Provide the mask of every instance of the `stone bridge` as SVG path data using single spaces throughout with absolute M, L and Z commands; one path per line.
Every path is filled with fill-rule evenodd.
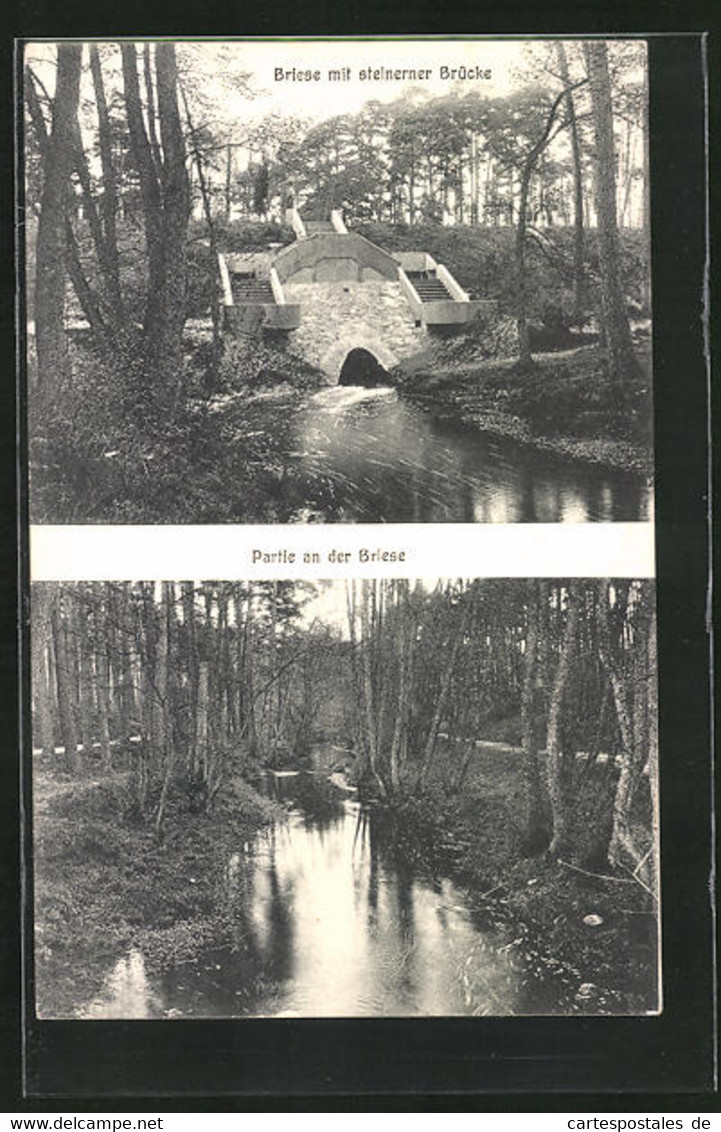
M 226 332 L 244 334 L 261 332 L 283 340 L 286 348 L 325 373 L 329 384 L 338 383 L 346 360 L 353 351 L 367 352 L 385 370 L 427 346 L 429 334 L 438 328 L 462 325 L 495 308 L 495 301 L 472 301 L 447 269 L 422 252 L 390 254 L 358 234 L 347 230 L 337 212 L 327 220 L 304 222 L 294 209 L 289 217 L 296 233 L 297 241 L 280 251 L 251 255 L 220 255 L 220 267 Z M 353 353 L 353 359 L 366 355 Z

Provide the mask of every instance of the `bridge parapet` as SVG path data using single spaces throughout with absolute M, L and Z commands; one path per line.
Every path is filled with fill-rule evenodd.
M 318 232 L 294 243 L 279 252 L 274 262 L 281 282 L 300 283 L 387 280 L 398 281 L 398 264 L 392 256 L 356 232 L 342 233 L 334 230 Z

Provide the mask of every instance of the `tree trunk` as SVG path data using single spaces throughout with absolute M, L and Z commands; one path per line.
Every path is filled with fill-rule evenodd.
M 156 657 L 156 670 L 155 679 L 157 706 L 157 743 L 159 759 L 164 762 L 168 752 L 171 722 L 169 696 L 170 643 L 171 583 L 163 581 L 161 605 L 159 613 L 159 630 Z
M 409 582 L 402 580 L 397 583 L 399 590 L 399 600 L 397 608 L 399 647 L 398 658 L 398 693 L 394 731 L 391 743 L 389 762 L 391 788 L 396 797 L 400 792 L 402 756 L 406 746 L 406 737 L 412 678 L 412 664 L 415 639 L 415 625 L 409 599 Z
M 359 648 L 356 625 L 357 615 L 356 582 L 352 579 L 346 581 L 345 586 L 350 647 L 350 659 L 355 708 L 354 717 L 354 732 L 358 746 L 364 746 L 365 742 L 362 718 L 363 714 L 363 708 L 362 677 L 360 672 L 359 657 Z
M 83 269 L 72 223 L 71 212 L 75 200 L 71 182 L 69 178 L 65 187 L 63 228 L 65 243 L 64 253 L 66 269 L 74 290 L 99 347 L 105 348 L 110 339 L 110 332 L 98 299 L 88 282 Z M 45 121 L 35 87 L 36 80 L 31 70 L 27 67 L 25 88 L 28 108 L 44 166 L 48 164 L 49 138 Z
M 189 213 L 189 186 L 185 160 L 185 151 L 177 100 L 177 74 L 174 45 L 170 41 L 157 44 L 155 56 L 158 108 L 163 156 L 162 172 L 158 175 L 144 121 L 139 87 L 136 52 L 133 44 L 121 44 L 126 107 L 132 158 L 140 180 L 148 261 L 148 291 L 144 322 L 145 351 L 150 375 L 158 384 L 160 393 L 173 408 L 179 392 L 182 373 L 182 333 L 185 317 L 186 236 Z
M 212 213 L 212 204 L 201 157 L 185 91 L 181 85 L 181 91 L 188 128 L 192 142 L 194 159 L 197 171 L 203 209 L 208 229 L 209 242 L 213 271 L 217 272 L 219 259 L 219 247 L 214 219 Z M 218 369 L 221 351 L 221 307 L 217 280 L 214 276 L 210 285 L 210 294 L 212 329 L 212 348 L 210 364 L 204 374 L 204 392 L 209 396 L 218 391 Z
M 150 331 L 161 373 L 168 388 L 174 383 L 177 391 L 182 364 L 182 334 L 185 321 L 186 267 L 186 242 L 190 203 L 189 182 L 185 159 L 185 147 L 177 97 L 177 70 L 174 44 L 168 41 L 157 44 L 156 51 L 157 96 L 161 139 L 164 158 L 162 184 L 163 216 L 163 249 L 162 302 L 156 327 Z
M 67 374 L 67 344 L 64 325 L 65 285 L 65 201 L 74 159 L 74 126 L 78 107 L 82 44 L 60 43 L 57 48 L 57 74 L 52 126 L 47 146 L 37 239 L 35 306 L 39 386 L 44 389 L 57 386 Z
M 536 722 L 536 687 L 538 664 L 539 624 L 539 608 L 540 600 L 539 583 L 534 580 L 526 583 L 528 611 L 525 658 L 521 702 L 521 715 L 526 777 L 527 801 L 527 840 L 529 852 L 534 852 L 541 848 L 545 832 L 545 801 L 543 793 Z
M 93 190 L 89 166 L 77 117 L 74 121 L 74 170 L 81 188 L 84 211 L 90 231 L 100 275 L 103 300 L 93 294 L 85 275 L 72 231 L 72 217 L 68 215 L 67 225 L 70 230 L 67 234 L 69 246 L 72 250 L 72 280 L 92 328 L 98 346 L 106 352 L 116 347 L 118 333 L 122 327 L 122 302 L 120 290 L 117 244 L 110 245 L 99 214 Z M 112 238 L 116 240 L 113 215 Z M 73 200 L 71 191 L 68 195 L 70 204 Z M 78 290 L 81 275 L 82 281 Z
M 559 107 L 564 98 L 570 97 L 571 91 L 582 84 L 576 83 L 557 95 L 551 106 L 542 132 L 527 154 L 521 169 L 518 219 L 516 233 L 517 316 L 518 352 L 518 361 L 521 367 L 528 368 L 533 364 L 530 346 L 527 318 L 527 288 L 525 254 L 528 204 L 531 178 L 538 160 L 550 141 L 551 133 Z
M 569 89 L 566 98 L 573 166 L 574 205 L 573 220 L 574 229 L 573 262 L 574 298 L 573 309 L 573 323 L 579 326 L 583 324 L 585 311 L 585 276 L 584 272 L 585 244 L 583 190 L 583 178 L 580 140 L 573 96 Z M 564 43 L 558 39 L 556 46 L 560 74 L 564 87 L 570 88 L 570 79 Z
M 145 89 L 146 116 L 150 148 L 157 175 L 161 179 L 162 173 L 163 159 L 157 135 L 156 120 L 156 101 L 153 82 L 151 60 L 151 45 L 146 42 L 143 46 L 143 73 Z
M 641 858 L 635 843 L 631 826 L 631 805 L 643 766 L 647 743 L 646 712 L 643 697 L 646 692 L 646 670 L 647 658 L 645 625 L 639 623 L 634 626 L 634 634 L 643 638 L 643 646 L 636 643 L 633 656 L 624 655 L 622 646 L 612 639 L 608 613 L 609 581 L 599 583 L 597 607 L 599 630 L 599 654 L 611 684 L 622 743 L 622 762 L 613 804 L 613 825 L 608 850 L 608 862 L 615 867 L 621 867 L 630 862 L 636 867 Z
M 110 681 L 108 611 L 110 589 L 108 583 L 100 585 L 100 591 L 97 596 L 96 613 L 96 648 L 97 676 L 96 689 L 98 709 L 99 736 L 102 764 L 107 771 L 111 770 L 111 757 L 109 713 Z
M 378 778 L 377 720 L 372 673 L 372 659 L 373 637 L 375 628 L 373 613 L 369 599 L 369 590 L 377 583 L 364 581 L 362 585 L 362 607 L 361 611 L 362 623 L 361 657 L 363 700 L 365 715 L 365 727 L 369 769 L 374 778 Z
M 225 190 L 224 196 L 225 214 L 225 221 L 229 224 L 231 217 L 231 200 L 232 178 L 232 147 L 229 143 L 226 148 Z
M 91 42 L 89 49 L 91 71 L 95 96 L 98 124 L 98 136 L 103 186 L 102 217 L 104 240 L 104 269 L 108 290 L 108 296 L 116 313 L 118 324 L 122 325 L 125 320 L 120 280 L 119 259 L 116 221 L 118 205 L 118 188 L 112 152 L 112 135 L 98 46 Z
M 616 161 L 613 132 L 612 98 L 606 44 L 602 41 L 591 41 L 583 43 L 590 85 L 595 138 L 596 202 L 598 229 L 601 296 L 609 378 L 611 382 L 621 388 L 626 378 L 633 375 L 638 368 L 633 350 L 621 279 L 620 255 L 617 222 L 615 165 Z
M 433 759 L 437 742 L 438 734 L 452 680 L 454 676 L 457 657 L 464 638 L 470 607 L 467 602 L 463 609 L 460 623 L 455 633 L 450 655 L 436 702 L 425 746 L 417 786 L 421 789 L 425 786 Z
M 567 589 L 567 605 L 566 620 L 559 659 L 549 705 L 547 732 L 547 782 L 551 813 L 552 832 L 549 854 L 556 858 L 566 851 L 569 831 L 568 803 L 563 775 L 563 754 L 561 728 L 565 693 L 576 648 L 579 620 L 578 583 L 570 583 Z
M 138 642 L 140 669 L 143 737 L 138 752 L 136 771 L 136 794 L 141 817 L 146 817 L 151 771 L 155 761 L 158 736 L 158 710 L 156 685 L 157 669 L 157 641 L 154 596 L 154 583 L 142 582 L 140 586 L 140 608 Z
M 151 321 L 158 299 L 154 288 L 162 281 L 163 271 L 162 227 L 162 209 L 161 196 L 150 144 L 145 127 L 138 78 L 135 46 L 131 43 L 122 43 L 121 48 L 126 114 L 128 125 L 132 161 L 139 178 L 148 261 L 149 274 L 145 321 Z
M 174 666 L 174 632 L 174 583 L 165 581 L 162 584 L 161 627 L 158 648 L 158 672 L 157 681 L 160 706 L 160 717 L 162 721 L 162 738 L 160 745 L 161 764 L 163 773 L 161 788 L 156 810 L 155 825 L 155 836 L 158 841 L 162 840 L 164 819 L 168 793 L 172 781 L 175 764 L 175 745 L 173 741 L 173 720 L 171 706 L 171 683 Z
M 64 603 L 62 593 L 59 589 L 53 598 L 51 615 L 54 645 L 57 686 L 57 695 L 61 742 L 65 749 L 65 763 L 70 772 L 77 773 L 80 767 L 75 711 L 74 667 L 69 646 L 67 620 L 69 616 L 69 605 L 67 598 Z
M 138 707 L 136 699 L 134 662 L 131 644 L 131 596 L 129 582 L 108 588 L 108 609 L 112 616 L 115 628 L 114 639 L 114 653 L 117 676 L 118 695 L 117 714 L 118 736 L 125 741 L 138 730 Z
M 98 298 L 89 283 L 84 271 L 75 234 L 70 218 L 66 216 L 65 223 L 66 255 L 66 268 L 75 293 L 93 334 L 95 345 L 106 354 L 113 341 L 113 335 Z
M 415 222 L 415 163 L 413 159 L 411 161 L 409 175 L 409 224 L 412 228 Z
M 181 587 L 184 630 L 185 652 L 185 666 L 187 677 L 187 696 L 188 716 L 191 721 L 196 719 L 199 675 L 196 630 L 195 597 L 193 582 L 182 582 Z M 191 778 L 196 775 L 198 763 L 195 728 L 191 726 L 188 732 L 187 764 Z
M 525 368 L 530 368 L 533 363 L 531 351 L 527 309 L 528 305 L 525 256 L 528 198 L 531 176 L 535 162 L 529 159 L 524 165 L 521 178 L 519 212 L 516 234 L 517 313 L 516 317 L 518 341 L 518 363 Z
M 95 688 L 96 684 L 93 651 L 91 647 L 89 625 L 90 607 L 96 595 L 96 587 L 91 583 L 82 587 L 80 604 L 76 611 L 76 646 L 75 650 L 77 667 L 79 699 L 79 734 L 86 757 L 91 750 L 95 734 Z
M 259 746 L 255 688 L 256 640 L 255 627 L 253 621 L 254 613 L 253 586 L 249 583 L 247 596 L 244 629 L 243 661 L 247 698 L 247 724 L 248 750 L 251 758 L 255 758 L 258 753 Z
M 198 695 L 197 700 L 195 743 L 203 787 L 207 785 L 208 764 L 210 755 L 209 748 L 209 666 L 207 661 L 202 661 L 199 666 Z M 203 809 L 207 801 L 207 796 L 200 800 Z
M 49 583 L 36 583 L 31 590 L 31 638 L 32 672 L 33 730 L 32 736 L 33 746 L 41 748 L 45 754 L 52 756 L 54 749 L 54 720 L 53 716 L 54 700 L 51 689 L 48 654 L 52 645 L 50 619 L 50 606 L 48 588 Z

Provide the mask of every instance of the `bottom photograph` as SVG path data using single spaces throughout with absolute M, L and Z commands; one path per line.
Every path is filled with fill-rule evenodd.
M 31 837 L 27 886 L 33 919 L 30 999 L 41 1019 L 165 1019 L 254 1017 L 636 1015 L 661 1011 L 655 586 L 649 579 L 423 579 L 415 580 L 37 582 L 31 590 Z

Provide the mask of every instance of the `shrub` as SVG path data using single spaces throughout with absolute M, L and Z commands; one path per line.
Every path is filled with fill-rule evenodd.
M 139 359 L 128 357 L 106 362 L 90 348 L 77 346 L 71 348 L 72 379 L 51 398 L 31 397 L 29 431 L 32 522 L 182 522 L 265 521 L 276 518 L 278 487 L 284 472 L 289 435 L 302 390 L 317 387 L 321 380 L 317 370 L 270 344 L 254 343 L 250 346 L 229 339 L 221 365 L 221 381 L 236 393 L 225 405 L 201 400 L 203 369 L 187 368 L 182 379 L 185 388 L 176 407 L 170 406 Z M 272 387 L 273 397 L 256 397 L 257 391 Z M 193 359 L 202 366 L 202 348 Z

